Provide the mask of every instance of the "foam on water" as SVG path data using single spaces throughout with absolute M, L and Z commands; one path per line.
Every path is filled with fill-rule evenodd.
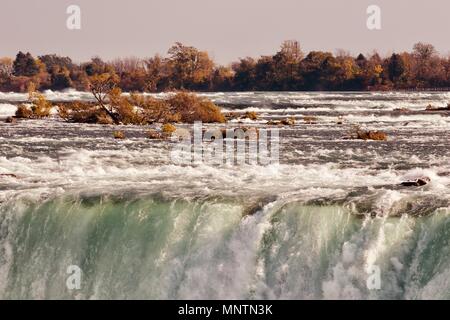
M 251 216 L 242 216 L 242 206 L 230 199 L 212 198 L 206 201 L 168 200 L 159 197 L 121 198 L 108 197 L 78 198 L 61 197 L 38 205 L 11 204 L 0 216 L 4 226 L 8 218 L 8 233 L 3 232 L 0 242 L 3 254 L 0 266 L 4 272 L 0 281 L 1 297 L 44 299 L 58 298 L 91 299 L 132 299 L 137 298 L 166 299 L 386 299 L 449 298 L 448 273 L 449 254 L 447 242 L 450 219 L 449 210 L 421 219 L 408 217 L 394 218 L 358 219 L 340 206 L 307 206 L 276 199 Z M 83 287 L 78 292 L 65 288 L 67 266 L 76 264 L 84 271 Z M 367 286 L 369 266 L 380 267 L 381 290 L 369 290 Z
M 272 165 L 175 165 L 170 158 L 171 142 L 151 141 L 145 137 L 149 127 L 70 124 L 57 119 L 20 121 L 16 124 L 0 123 L 0 290 L 0 298 L 38 298 L 99 299 L 109 298 L 192 299 L 417 299 L 450 298 L 450 255 L 448 243 L 450 195 L 449 114 L 406 113 L 394 114 L 393 109 L 407 107 L 416 111 L 425 109 L 426 105 L 445 106 L 450 97 L 448 93 L 245 93 L 206 93 L 202 95 L 224 105 L 228 111 L 244 112 L 250 110 L 262 113 L 262 120 L 245 122 L 245 126 L 265 127 L 265 120 L 295 116 L 300 121 L 293 127 L 280 127 L 280 162 Z M 344 140 L 355 125 L 388 132 L 389 140 L 385 142 Z M 68 265 L 79 265 L 85 277 L 81 291 L 68 291 L 65 284 Z M 13 104 L 26 99 L 26 94 L 0 94 L 0 117 L 14 115 Z M 66 92 L 44 92 L 52 101 L 90 100 L 90 94 L 71 90 Z M 381 270 L 381 290 L 367 289 L 368 270 L 375 266 Z M 423 187 L 409 188 L 400 186 L 400 182 L 428 176 L 432 182 Z M 114 130 L 124 130 L 127 139 L 118 141 L 111 136 Z M 316 124 L 303 123 L 301 119 L 305 115 L 316 115 Z M 229 129 L 240 125 L 239 120 L 228 124 Z M 335 123 L 339 116 L 343 121 L 342 126 Z M 164 98 L 170 93 L 155 95 Z
M 17 110 L 17 107 L 11 104 L 0 103 L 0 117 L 5 117 L 12 116 L 14 115 L 16 110 Z

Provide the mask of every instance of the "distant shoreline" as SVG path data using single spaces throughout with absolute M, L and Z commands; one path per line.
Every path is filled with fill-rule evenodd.
M 382 56 L 376 52 L 366 55 L 361 54 L 354 56 L 343 51 L 334 54 L 330 52 L 318 51 L 303 52 L 299 42 L 294 40 L 282 42 L 278 53 L 256 57 L 244 57 L 228 65 L 217 64 L 206 52 L 177 42 L 168 51 L 166 56 L 157 55 L 143 59 L 132 57 L 119 58 L 111 61 L 104 61 L 99 56 L 83 63 L 74 63 L 70 57 L 47 54 L 35 57 L 30 53 L 18 52 L 15 58 L 6 57 L 0 58 L 0 92 L 25 92 L 31 82 L 38 91 L 49 90 L 60 90 L 72 88 L 79 91 L 89 90 L 92 77 L 107 73 L 114 78 L 118 87 L 124 92 L 145 92 L 154 93 L 178 90 L 186 90 L 192 92 L 241 92 L 254 91 L 271 92 L 324 91 L 328 92 L 379 91 L 403 90 L 408 91 L 450 91 L 450 59 L 438 53 L 433 45 L 420 42 L 415 44 L 411 52 L 400 52 L 387 56 Z

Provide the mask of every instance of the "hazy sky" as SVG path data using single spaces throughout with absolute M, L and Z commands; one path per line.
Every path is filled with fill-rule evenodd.
M 85 61 L 96 55 L 106 59 L 122 56 L 146 57 L 158 53 L 165 54 L 170 45 L 177 41 L 208 51 L 216 61 L 225 64 L 244 56 L 257 56 L 276 52 L 281 42 L 287 39 L 299 40 L 304 50 L 321 50 L 334 51 L 340 48 L 346 49 L 353 53 L 366 53 L 376 49 L 383 53 L 395 51 L 410 50 L 415 42 L 422 41 L 433 43 L 440 52 L 446 54 L 450 52 L 450 1 L 446 0 L 240 0 L 64 0 L 0 0 L 0 56 L 14 56 L 18 50 L 29 51 L 33 54 L 55 53 L 72 57 L 75 61 Z M 366 9 L 372 3 L 382 8 L 382 31 L 369 31 L 366 26 Z M 81 6 L 82 22 L 81 30 L 67 30 L 66 25 L 66 8 L 72 4 Z

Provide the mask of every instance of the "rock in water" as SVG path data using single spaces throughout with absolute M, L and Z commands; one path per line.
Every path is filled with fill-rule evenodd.
M 5 177 L 18 178 L 17 175 L 13 174 L 0 174 L 0 177 Z
M 431 182 L 431 179 L 427 177 L 422 177 L 420 178 L 415 179 L 417 180 L 412 180 L 406 181 L 401 183 L 402 186 L 411 187 L 417 187 L 426 185 Z
M 14 117 L 7 117 L 5 120 L 6 123 L 10 123 L 13 124 L 17 123 L 17 119 Z

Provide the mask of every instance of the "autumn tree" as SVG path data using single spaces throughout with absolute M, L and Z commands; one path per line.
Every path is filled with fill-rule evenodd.
M 120 80 L 118 85 L 122 90 L 127 91 L 146 91 L 146 86 L 147 74 L 145 68 L 145 64 L 143 60 L 135 57 L 127 57 L 129 58 L 117 59 L 113 60 L 110 64 L 118 76 Z
M 374 52 L 373 54 L 367 57 L 363 56 L 362 55 L 358 57 L 356 62 L 360 68 L 360 72 L 357 78 L 361 89 L 366 90 L 370 88 L 378 88 L 383 82 L 383 74 L 384 70 L 383 65 L 383 61 L 377 52 Z
M 130 73 L 144 68 L 144 62 L 142 59 L 135 57 L 127 57 L 125 58 L 119 58 L 115 59 L 110 63 L 118 75 L 126 73 Z
M 168 61 L 171 67 L 172 73 L 172 80 L 175 86 L 176 87 L 182 89 L 204 89 L 208 87 L 213 72 L 214 64 L 206 52 L 197 50 L 196 48 L 189 46 L 185 46 L 178 42 L 168 50 L 169 57 Z
M 10 83 L 11 77 L 13 73 L 13 60 L 7 57 L 3 57 L 5 58 L 0 58 L 0 90 L 2 90 L 6 84 L 7 87 Z M 10 88 L 4 88 L 8 90 Z
M 437 52 L 433 45 L 420 42 L 414 45 L 413 49 L 413 53 L 419 60 L 423 61 L 427 61 L 433 57 L 436 56 Z
M 112 105 L 108 103 L 108 97 L 113 91 L 117 84 L 118 80 L 117 75 L 108 73 L 104 73 L 102 74 L 97 74 L 93 75 L 90 79 L 90 89 L 94 97 L 97 101 L 100 106 L 111 118 L 117 125 L 120 121 L 114 112 Z
M 336 78 L 337 72 L 339 68 L 339 64 L 337 60 L 331 53 L 327 52 L 315 51 L 311 51 L 301 63 L 301 73 L 304 80 L 304 89 L 309 90 L 330 90 Z
M 335 77 L 335 83 L 331 85 L 334 89 L 343 90 L 361 90 L 361 81 L 360 77 L 362 73 L 362 69 L 355 59 L 349 53 L 344 51 L 340 51 L 336 57 L 337 64 L 338 64 Z
M 4 58 L 0 58 L 0 77 L 5 78 L 6 78 L 10 77 L 13 73 L 13 61 L 11 58 L 7 57 L 2 57 Z
M 239 91 L 246 91 L 246 90 L 250 91 L 254 89 L 255 83 L 255 70 L 256 62 L 252 57 L 248 57 L 239 60 L 241 61 L 232 64 L 232 68 L 234 72 L 233 89 Z
M 170 87 L 170 80 L 171 72 L 169 64 L 166 59 L 157 54 L 157 55 L 144 61 L 147 75 L 146 80 L 146 90 L 150 92 L 155 92 L 171 88 Z
M 275 76 L 275 80 L 280 90 L 293 90 L 297 88 L 300 80 L 299 67 L 301 60 L 305 57 L 301 49 L 299 42 L 294 40 L 284 41 L 280 49 L 273 57 L 273 63 L 276 70 Z
M 445 72 L 445 71 L 437 54 L 437 52 L 433 45 L 420 42 L 415 44 L 413 48 L 413 56 L 415 59 L 415 63 L 413 67 L 413 73 L 418 87 L 433 87 L 439 85 L 440 79 Z
M 221 66 L 217 66 L 214 70 L 212 78 L 211 90 L 218 91 L 228 91 L 232 89 L 233 83 L 234 74 L 233 70 L 229 67 Z

